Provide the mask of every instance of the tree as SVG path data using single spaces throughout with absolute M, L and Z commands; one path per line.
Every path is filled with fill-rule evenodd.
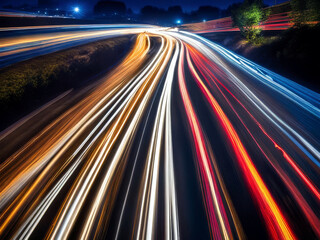
M 117 16 L 122 16 L 126 14 L 126 6 L 123 2 L 115 1 L 99 1 L 94 7 L 94 12 L 97 16 L 98 15 L 106 17 Z
M 228 6 L 228 7 L 224 12 L 224 16 L 228 17 L 232 15 L 235 10 L 239 8 L 242 4 L 240 1 L 240 3 L 236 2 L 238 3 L 234 3 Z
M 315 21 L 319 21 L 320 19 L 320 1 L 318 0 L 291 0 L 290 3 L 291 3 L 292 11 L 291 16 L 292 14 L 293 21 L 298 27 L 309 22 Z
M 168 23 L 173 23 L 178 19 L 184 18 L 183 17 L 183 11 L 181 6 L 171 6 L 170 8 L 169 6 L 167 13 L 166 12 L 167 18 L 167 20 L 170 22 Z
M 183 14 L 183 12 L 182 7 L 177 5 L 178 6 L 170 6 L 168 9 L 168 13 L 172 15 L 178 16 L 182 16 Z
M 200 21 L 203 20 L 210 20 L 219 18 L 220 10 L 219 8 L 211 6 L 200 6 L 197 11 L 196 14 L 200 19 Z
M 268 15 L 269 15 L 269 11 L 264 11 L 262 8 L 262 2 L 260 1 L 246 1 L 238 7 L 233 10 L 232 13 L 232 18 L 234 26 L 238 27 L 239 28 L 241 33 L 245 36 L 248 41 L 254 43 L 258 43 L 261 39 L 261 29 L 259 26 L 260 22 L 266 20 Z
M 307 9 L 309 9 L 310 10 L 309 15 L 310 18 L 308 19 L 311 21 L 320 21 L 320 1 L 318 0 L 308 0 L 307 3 Z
M 140 10 L 140 16 L 143 21 L 150 23 L 158 24 L 166 21 L 166 14 L 167 12 L 163 9 L 158 8 L 158 7 L 147 5 Z
M 203 21 L 203 20 L 207 21 L 219 18 L 223 15 L 223 11 L 220 9 L 216 7 L 212 6 L 201 6 L 195 11 L 193 11 L 189 13 L 186 13 L 184 14 L 186 21 L 191 22 L 196 22 Z

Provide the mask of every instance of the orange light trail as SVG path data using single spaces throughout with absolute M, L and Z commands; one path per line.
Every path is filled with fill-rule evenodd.
M 26 54 L 29 58 L 48 53 L 51 48 L 62 50 L 69 47 L 111 37 L 130 36 L 130 45 L 125 51 L 125 57 L 107 73 L 76 88 L 63 93 L 0 133 L 0 156 L 6 156 L 0 162 L 0 239 L 164 239 L 168 240 L 187 239 L 260 239 L 268 237 L 272 239 L 315 239 L 320 237 L 320 184 L 320 136 L 319 131 L 320 95 L 248 60 L 196 34 L 175 29 L 138 25 L 112 25 L 108 26 L 82 25 L 72 27 L 61 25 L 52 26 L 0 29 L 9 32 L 11 37 L 1 38 L 0 60 Z M 287 15 L 271 16 L 267 24 L 286 24 Z M 214 23 L 227 28 L 228 18 Z M 18 57 L 14 62 L 26 60 Z

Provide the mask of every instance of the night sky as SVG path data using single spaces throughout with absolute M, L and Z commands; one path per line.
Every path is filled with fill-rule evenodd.
M 146 5 L 151 5 L 159 7 L 164 8 L 175 5 L 179 5 L 183 7 L 184 11 L 188 12 L 196 9 L 202 5 L 207 5 L 216 6 L 223 9 L 228 7 L 231 4 L 237 2 L 241 2 L 241 0 L 121 0 L 126 3 L 127 7 L 132 9 L 136 12 L 139 12 L 140 8 Z M 91 11 L 94 5 L 99 0 L 56 0 L 60 3 L 58 7 L 63 8 L 72 8 L 77 5 L 81 8 L 86 11 Z M 37 0 L 1 0 L 1 6 L 8 4 L 17 5 L 26 3 L 32 5 L 37 6 Z M 274 5 L 275 0 L 265 0 L 264 2 L 269 5 Z M 276 0 L 277 3 L 285 2 L 287 0 Z

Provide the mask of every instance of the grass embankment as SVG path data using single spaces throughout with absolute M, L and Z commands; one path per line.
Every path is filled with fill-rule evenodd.
M 217 42 L 245 57 L 281 75 L 299 83 L 316 91 L 320 92 L 319 64 L 320 44 L 320 24 L 313 26 L 303 26 L 299 28 L 291 28 L 285 31 L 268 31 L 264 32 L 264 39 L 260 44 L 256 45 L 248 43 L 241 35 L 242 34 L 236 32 L 232 33 L 211 34 L 204 34 L 204 37 Z
M 50 99 L 71 88 L 75 88 L 84 84 L 84 82 L 99 73 L 107 70 L 123 57 L 131 45 L 130 36 L 104 40 L 84 45 L 70 49 L 38 57 L 24 62 L 18 63 L 0 70 L 0 111 L 2 116 L 0 126 L 2 127 L 13 121 L 46 102 Z
M 286 77 L 319 92 L 320 90 L 319 65 L 320 43 L 320 24 L 313 26 L 303 26 L 299 28 L 291 28 L 283 32 L 276 38 L 268 40 L 261 45 L 254 48 L 247 53 L 248 58 L 255 60 L 262 65 L 265 66 Z

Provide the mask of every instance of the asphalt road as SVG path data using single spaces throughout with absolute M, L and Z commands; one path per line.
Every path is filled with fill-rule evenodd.
M 320 95 L 251 62 L 205 39 L 190 33 L 158 28 L 139 29 L 134 48 L 121 63 L 97 83 L 76 93 L 69 91 L 25 121 L 15 125 L 3 132 L 0 138 L 1 156 L 8 156 L 1 160 L 0 171 L 0 239 L 69 239 L 180 239 L 320 239 L 320 152 Z

